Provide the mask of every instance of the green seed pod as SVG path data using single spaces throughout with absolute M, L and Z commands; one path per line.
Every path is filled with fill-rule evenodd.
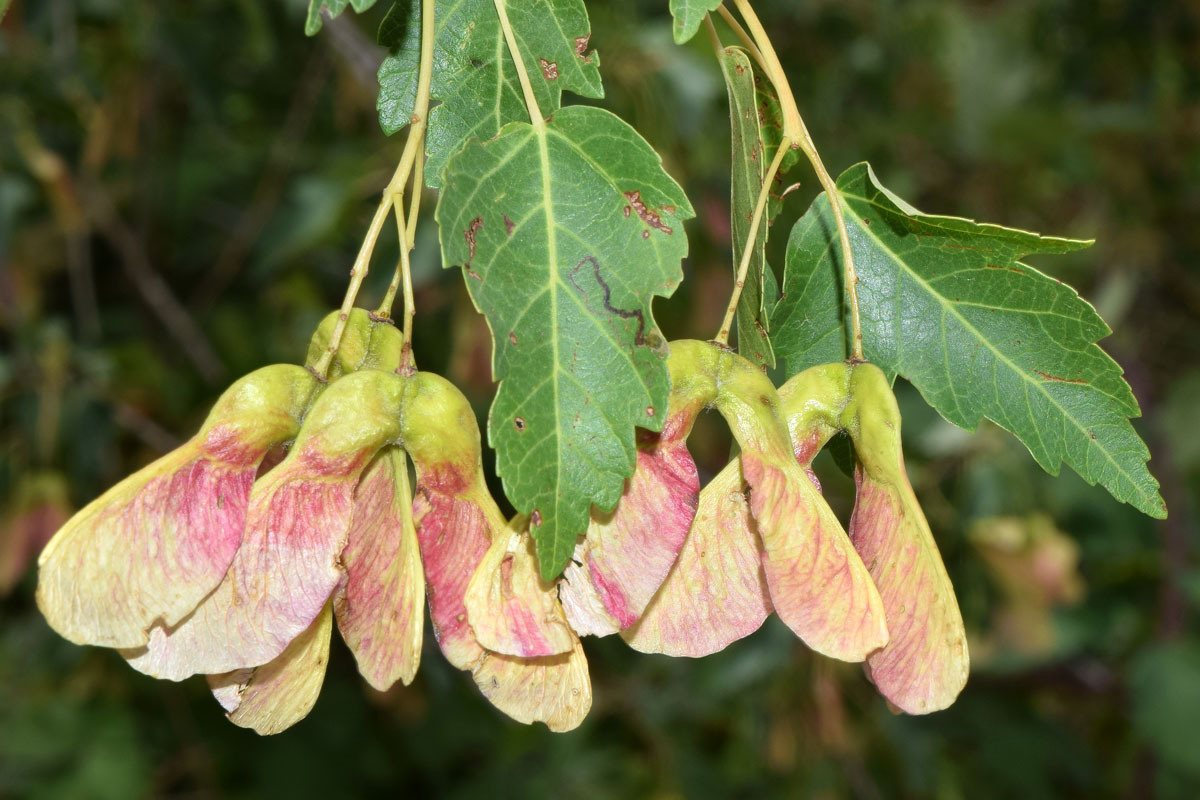
M 400 365 L 401 357 L 402 333 L 388 320 L 378 318 L 362 308 L 352 308 L 348 315 L 341 341 L 327 373 L 327 378 L 332 381 L 343 375 L 364 369 L 393 371 Z M 319 361 L 327 349 L 340 312 L 334 310 L 324 317 L 311 338 L 306 358 L 306 365 L 311 367 Z

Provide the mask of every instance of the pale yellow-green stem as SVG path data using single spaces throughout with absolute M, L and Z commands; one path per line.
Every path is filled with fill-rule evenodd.
M 415 360 L 412 353 L 412 325 L 415 314 L 415 305 L 413 295 L 411 276 L 410 248 L 407 243 L 409 234 L 407 230 L 402 207 L 398 203 L 394 208 L 396 223 L 401 244 L 400 255 L 400 273 L 403 277 L 404 305 L 404 317 L 402 325 L 402 345 L 400 371 L 405 374 L 415 371 Z
M 838 232 L 843 256 L 844 280 L 850 315 L 851 337 L 851 360 L 863 361 L 863 347 L 857 288 L 858 281 L 848 232 L 843 213 L 841 198 L 834 181 L 826 170 L 800 114 L 789 83 L 769 38 L 748 0 L 733 0 L 762 54 L 765 70 L 776 90 L 782 109 L 784 142 L 789 140 L 803 151 L 810 162 L 828 198 Z
M 786 136 L 781 142 L 771 163 L 763 178 L 762 186 L 752 216 L 747 240 L 742 255 L 729 305 L 715 341 L 723 344 L 727 342 L 732 326 L 740 296 L 744 287 L 757 236 L 769 198 L 770 190 L 783 158 L 791 143 Z
M 704 20 L 704 24 L 709 41 L 713 49 L 715 55 L 718 59 L 722 58 L 724 47 L 722 43 L 711 18 L 711 14 L 705 14 Z
M 348 317 L 369 268 L 369 262 L 388 212 L 394 207 L 401 208 L 404 188 L 414 171 L 414 166 L 423 158 L 424 134 L 428 116 L 435 30 L 435 0 L 422 0 L 422 14 L 421 47 L 416 97 L 405 146 L 396 170 L 384 191 L 380 202 L 351 271 L 351 279 L 327 350 L 313 367 L 313 373 L 324 380 L 334 355 L 340 345 Z M 408 245 L 408 238 L 402 236 L 399 243 L 403 253 Z M 411 349 L 411 343 L 406 337 L 406 345 Z
M 755 42 L 732 14 L 724 5 L 719 5 L 717 11 L 739 39 L 763 72 L 768 72 L 767 67 L 762 54 Z
M 424 158 L 418 158 L 413 167 L 407 220 L 402 229 L 398 224 L 399 239 L 402 243 L 401 250 L 411 252 L 415 245 L 415 233 L 423 190 Z M 384 319 L 390 318 L 395 297 L 403 281 L 405 288 L 404 297 L 406 304 L 406 314 L 411 318 L 415 313 L 415 307 L 412 303 L 411 273 L 406 265 L 406 254 L 402 252 L 389 285 L 381 302 L 375 312 L 375 316 Z
M 368 272 L 370 259 L 387 215 L 393 204 L 396 193 L 403 184 L 404 174 L 403 160 L 384 189 L 383 194 L 351 270 L 351 277 L 336 323 L 325 352 L 312 368 L 312 372 L 320 379 L 325 380 L 331 362 L 340 345 L 349 315 L 365 277 Z
M 410 250 L 415 246 L 415 234 L 418 216 L 424 188 L 423 184 L 424 158 L 419 158 L 414 166 L 412 183 L 410 189 L 409 208 L 406 226 L 408 233 L 407 245 Z M 424 140 L 424 130 L 421 136 Z
M 534 128 L 539 130 L 544 127 L 545 121 L 534 94 L 527 70 L 523 61 L 523 56 L 517 43 L 507 15 L 505 0 L 494 0 L 501 28 L 508 48 L 515 65 L 527 108 Z
M 404 283 L 404 311 L 411 319 L 416 312 L 416 308 L 413 304 L 413 276 L 409 266 L 409 255 L 416 244 L 416 220 L 421 210 L 421 181 L 425 179 L 425 158 L 418 158 L 413 166 L 413 182 L 409 189 L 408 206 L 408 221 L 401 224 L 400 218 L 396 218 L 396 232 L 401 245 L 400 258 L 396 259 L 396 271 L 392 273 L 391 280 L 374 314 L 381 319 L 391 318 L 391 306 L 396 300 L 396 293 Z M 396 212 L 400 211 L 400 201 L 396 200 Z

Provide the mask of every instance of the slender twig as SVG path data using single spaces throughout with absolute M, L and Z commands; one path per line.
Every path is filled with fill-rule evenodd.
M 704 18 L 704 25 L 711 46 L 712 46 L 714 54 L 719 60 L 723 56 L 724 47 L 713 23 L 711 18 L 711 14 L 706 14 Z
M 501 27 L 507 46 L 515 64 L 526 104 L 533 126 L 538 129 L 544 127 L 545 120 L 539 107 L 519 47 L 517 43 L 506 12 L 506 0 L 494 0 Z
M 412 354 L 412 324 L 415 313 L 415 305 L 413 296 L 411 276 L 410 249 L 406 244 L 407 234 L 403 207 L 397 203 L 394 207 L 394 214 L 401 244 L 400 253 L 400 267 L 404 296 L 404 312 L 401 361 L 399 368 L 403 373 L 415 370 L 415 361 Z
M 409 210 L 407 219 L 408 245 L 410 251 L 415 245 L 415 232 L 424 188 L 423 184 L 424 158 L 418 158 L 414 168 L 412 182 L 410 188 Z
M 387 185 L 352 268 L 350 280 L 339 315 L 325 352 L 311 370 L 319 377 L 324 378 L 334 355 L 340 345 L 351 310 L 368 271 L 370 259 L 388 213 L 392 208 L 396 206 L 398 223 L 403 230 L 402 197 L 404 188 L 413 173 L 417 161 L 423 158 L 424 133 L 428 116 L 435 30 L 435 0 L 422 0 L 421 50 L 416 98 L 404 149 L 395 172 Z M 402 253 L 402 272 L 407 272 L 406 263 L 410 237 L 402 233 L 399 243 Z M 411 312 L 406 323 L 405 347 L 411 348 Z M 406 293 L 406 299 L 411 293 L 410 288 Z M 411 282 L 410 275 L 404 278 Z
M 398 225 L 399 236 L 402 243 L 401 249 L 411 251 L 415 245 L 415 234 L 423 187 L 423 177 L 424 159 L 419 157 L 414 165 L 412 183 L 410 189 L 409 207 L 407 221 L 403 226 Z M 406 302 L 411 301 L 411 274 L 407 272 L 405 253 L 398 258 L 396 269 L 380 304 L 375 311 L 375 316 L 384 319 L 390 318 L 395 297 L 404 281 L 409 289 L 405 293 Z M 411 317 L 416 313 L 410 302 L 407 313 Z
M 243 210 L 230 234 L 198 288 L 197 295 L 191 302 L 193 308 L 207 309 L 217 300 L 237 275 L 253 245 L 269 220 L 283 193 L 288 172 L 294 162 L 298 144 L 308 128 L 325 83 L 329 65 L 324 49 L 319 47 L 313 50 L 300 76 L 281 125 L 267 156 L 266 165 L 253 192 L 251 201 Z
M 748 0 L 733 0 L 762 53 L 767 74 L 776 90 L 783 115 L 783 133 L 785 141 L 790 140 L 805 153 L 825 192 L 834 216 L 843 256 L 844 279 L 850 318 L 850 344 L 852 360 L 863 360 L 863 347 L 857 288 L 858 281 L 848 232 L 843 213 L 841 197 L 834 181 L 826 170 L 800 114 L 789 83 L 769 38 Z
M 767 67 L 761 51 L 743 27 L 724 5 L 720 5 L 716 10 L 739 39 L 763 72 L 768 72 Z
M 118 215 L 112 201 L 98 184 L 94 187 L 84 187 L 84 196 L 95 226 L 118 254 L 125 271 L 146 304 L 157 317 L 208 383 L 216 383 L 222 380 L 226 373 L 225 365 L 209 343 L 202 330 L 153 264 L 139 237 Z
M 770 190 L 783 158 L 790 145 L 789 140 L 785 137 L 782 141 L 765 175 L 751 220 L 747 241 L 743 252 L 730 302 L 715 342 L 726 343 L 730 333 L 740 296 L 743 290 L 759 229 L 770 194 Z
M 369 270 L 370 259 L 387 216 L 395 200 L 395 194 L 403 184 L 404 163 L 403 159 L 383 191 L 380 201 L 350 272 L 350 280 L 341 306 L 339 315 L 325 352 L 312 368 L 313 374 L 324 380 L 333 357 L 340 345 L 350 313 L 362 284 Z

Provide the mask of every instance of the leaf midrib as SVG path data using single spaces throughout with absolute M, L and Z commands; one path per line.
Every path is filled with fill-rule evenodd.
M 555 437 L 556 475 L 556 486 L 564 483 L 563 466 L 564 462 L 561 409 L 559 399 L 559 382 L 557 376 L 561 368 L 558 322 L 558 298 L 554 286 L 555 266 L 558 262 L 557 253 L 557 226 L 553 209 L 553 198 L 548 147 L 547 127 L 544 121 L 534 120 L 533 131 L 538 143 L 542 188 L 542 203 L 546 220 L 547 262 L 547 278 L 546 289 L 550 294 L 550 318 L 554 327 L 551 336 L 554 370 L 553 391 L 555 430 L 561 433 Z M 563 559 L 560 550 L 562 540 L 561 531 L 556 530 L 550 540 L 550 559 L 541 559 L 542 564 L 559 564 Z M 557 524 L 559 520 L 558 498 L 556 496 L 553 518 Z

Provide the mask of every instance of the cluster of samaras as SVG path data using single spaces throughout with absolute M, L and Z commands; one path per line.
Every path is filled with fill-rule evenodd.
M 49 623 L 70 641 L 117 648 L 135 669 L 173 681 L 203 673 L 232 721 L 265 734 L 280 731 L 306 716 L 321 689 L 334 619 L 368 683 L 380 690 L 413 679 L 420 659 L 426 593 L 439 647 L 454 667 L 469 671 L 487 699 L 516 720 L 567 730 L 579 724 L 591 706 L 590 679 L 578 636 L 619 633 L 636 650 L 686 656 L 709 655 L 757 629 L 772 610 L 813 649 L 834 658 L 866 662 L 873 682 L 896 708 L 915 714 L 951 704 L 966 680 L 968 662 L 961 616 L 935 544 L 907 479 L 900 444 L 900 418 L 886 376 L 870 364 L 832 364 L 807 370 L 776 390 L 758 368 L 725 348 L 691 340 L 670 345 L 671 403 L 663 433 L 641 436 L 635 471 L 615 512 L 596 513 L 568 568 L 556 585 L 541 580 L 529 530 L 539 513 L 505 521 L 484 483 L 478 427 L 468 402 L 454 386 L 437 375 L 400 371 L 400 336 L 391 325 L 354 312 L 326 382 L 299 365 L 268 366 L 239 380 L 219 399 L 199 433 L 186 444 L 118 484 L 68 521 L 41 555 L 38 602 Z M 824 500 L 810 467 L 813 457 L 838 430 L 851 435 L 858 460 L 856 501 L 848 536 Z M 742 452 L 702 490 L 686 440 L 699 411 L 714 406 L 730 424 Z M 324 351 L 335 319 L 330 316 L 314 336 L 309 359 Z M 416 488 L 411 491 L 407 458 L 415 464 Z

